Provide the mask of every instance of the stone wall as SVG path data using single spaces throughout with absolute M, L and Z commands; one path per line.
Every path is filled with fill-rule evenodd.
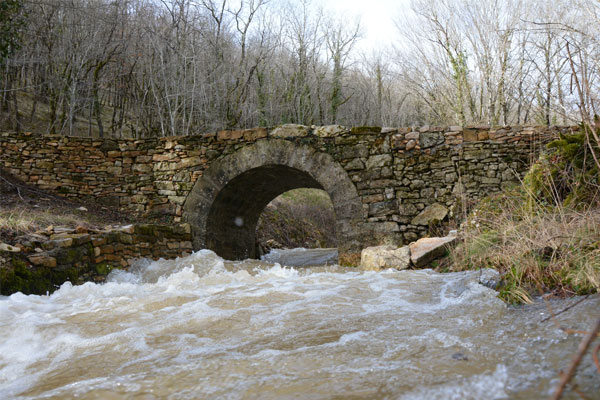
M 191 136 L 144 139 L 98 139 L 7 133 L 0 134 L 0 167 L 27 182 L 69 197 L 83 198 L 90 197 L 128 212 L 134 212 L 151 219 L 173 222 L 182 221 L 183 205 L 195 183 L 212 163 L 250 144 L 261 141 L 283 140 L 300 145 L 306 145 L 329 155 L 342 166 L 355 186 L 362 203 L 362 233 L 366 246 L 390 242 L 410 242 L 423 234 L 428 227 L 413 223 L 414 217 L 428 206 L 437 203 L 451 207 L 462 194 L 474 199 L 517 181 L 546 142 L 561 132 L 570 132 L 572 127 L 453 127 L 387 128 L 370 127 L 346 128 L 340 126 L 308 127 L 297 125 L 287 125 L 273 129 L 259 128 L 246 130 L 224 131 Z
M 192 252 L 191 229 L 188 224 L 183 224 L 167 226 L 163 225 L 142 224 L 130 225 L 102 231 L 88 230 L 80 227 L 76 230 L 57 228 L 26 235 L 20 238 L 12 245 L 3 244 L 0 248 L 0 294 L 8 295 L 18 291 L 28 294 L 43 294 L 51 292 L 67 280 L 77 285 L 87 281 L 102 282 L 113 268 L 128 268 L 136 259 L 143 258 L 157 259 L 162 258 L 168 259 L 186 255 Z

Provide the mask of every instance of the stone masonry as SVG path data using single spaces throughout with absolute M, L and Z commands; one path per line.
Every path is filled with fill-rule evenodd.
M 192 253 L 191 230 L 190 224 L 161 225 L 149 224 L 137 224 L 96 230 L 80 227 L 73 229 L 50 227 L 46 230 L 28 234 L 17 239 L 13 246 L 0 243 L 0 265 L 0 295 L 9 295 L 18 291 L 28 294 L 43 294 L 53 291 L 67 280 L 76 285 L 89 281 L 103 282 L 113 268 L 128 269 L 137 259 L 144 258 L 156 260 L 160 258 L 169 259 Z
M 409 243 L 427 232 L 427 226 L 413 223 L 414 218 L 428 206 L 438 203 L 450 208 L 463 196 L 474 199 L 516 182 L 547 142 L 561 133 L 570 133 L 576 127 L 445 127 L 393 128 L 285 125 L 272 129 L 261 128 L 208 133 L 190 136 L 141 139 L 108 139 L 44 136 L 27 133 L 0 133 L 0 167 L 27 182 L 68 197 L 83 199 L 89 197 L 127 212 L 134 212 L 151 220 L 170 223 L 189 222 L 192 227 L 194 248 L 208 247 L 229 258 L 254 257 L 253 236 L 257 217 L 266 203 L 283 191 L 299 187 L 316 187 L 326 190 L 332 199 L 338 222 L 336 226 L 341 255 L 359 253 L 361 248 L 374 245 Z

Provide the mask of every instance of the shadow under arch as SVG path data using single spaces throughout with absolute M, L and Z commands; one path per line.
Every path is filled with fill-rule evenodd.
M 336 231 L 340 255 L 360 251 L 359 225 L 362 221 L 362 206 L 355 187 L 344 169 L 328 154 L 320 152 L 309 146 L 297 144 L 282 139 L 274 139 L 256 142 L 213 162 L 194 185 L 184 204 L 184 220 L 192 226 L 194 249 L 208 248 L 227 259 L 256 258 L 255 240 L 258 218 L 268 203 L 284 192 L 298 188 L 317 188 L 326 191 L 332 200 L 336 221 Z

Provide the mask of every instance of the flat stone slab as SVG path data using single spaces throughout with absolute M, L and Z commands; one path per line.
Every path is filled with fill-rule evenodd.
M 284 138 L 291 137 L 303 137 L 308 135 L 309 128 L 307 126 L 296 124 L 285 124 L 275 128 L 272 132 L 270 132 L 269 136 L 274 137 Z
M 0 251 L 17 253 L 21 251 L 22 250 L 18 247 L 13 246 L 5 243 L 0 243 Z
M 444 255 L 449 247 L 457 240 L 456 236 L 448 236 L 446 237 L 426 238 L 422 238 L 412 243 L 408 246 L 410 249 L 410 259 L 415 266 L 419 268 L 427 266 L 428 263 Z
M 322 137 L 332 137 L 347 133 L 351 131 L 348 128 L 340 125 L 327 125 L 325 126 L 319 126 L 315 128 L 313 133 L 317 136 Z
M 448 208 L 443 205 L 439 203 L 434 203 L 427 207 L 411 220 L 411 225 L 424 225 L 426 226 L 434 222 L 438 222 L 444 220 L 448 214 Z
M 379 271 L 386 268 L 394 268 L 400 270 L 407 269 L 410 265 L 410 256 L 409 247 L 405 246 L 400 248 L 390 245 L 382 245 L 380 246 L 368 247 L 362 250 L 361 255 L 361 267 L 365 270 Z

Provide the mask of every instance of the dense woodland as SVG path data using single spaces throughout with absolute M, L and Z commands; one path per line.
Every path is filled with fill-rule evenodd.
M 588 0 L 413 0 L 410 10 L 389 10 L 396 14 L 397 42 L 392 48 L 360 54 L 356 46 L 363 32 L 359 19 L 334 14 L 307 0 L 0 0 L 0 117 L 3 130 L 31 130 L 41 133 L 129 137 L 181 135 L 239 127 L 272 126 L 283 123 L 400 126 L 422 125 L 517 124 L 564 124 L 582 120 L 581 111 L 592 116 L 600 63 L 600 1 Z

